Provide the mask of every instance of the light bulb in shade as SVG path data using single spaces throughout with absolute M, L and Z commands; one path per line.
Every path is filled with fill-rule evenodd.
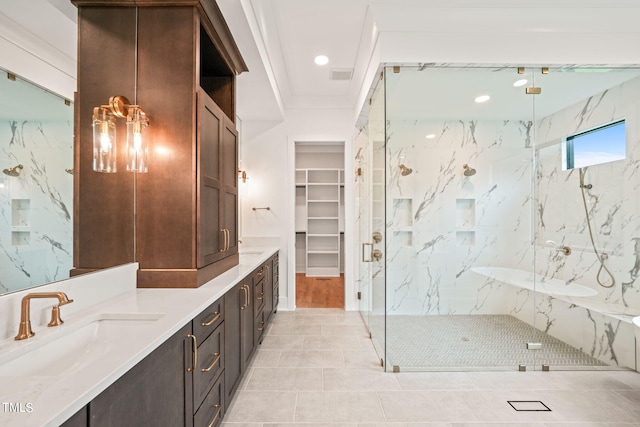
M 93 120 L 93 170 L 97 172 L 108 173 L 113 173 L 117 172 L 116 154 L 116 138 L 115 117 L 104 108 L 98 107 L 94 109 Z
M 520 79 L 516 81 L 513 84 L 514 87 L 520 87 L 525 85 L 529 81 L 526 79 Z
M 329 58 L 325 55 L 319 55 L 314 58 L 315 65 L 321 65 L 319 66 L 325 65 L 329 62 Z
M 148 172 L 148 142 L 146 136 L 146 132 L 148 125 L 148 120 L 145 114 L 139 108 L 135 108 L 129 114 L 127 118 L 127 146 L 126 150 L 127 156 L 127 170 L 133 172 L 144 173 Z
M 486 102 L 490 100 L 490 96 L 485 94 L 486 95 L 481 95 L 476 97 L 474 100 L 477 103 L 482 103 Z
M 432 139 L 436 137 L 436 135 L 434 134 L 428 134 L 424 137 L 427 139 Z
M 107 153 L 110 149 L 112 145 L 111 139 L 108 133 L 103 131 L 100 135 L 100 151 L 103 153 Z

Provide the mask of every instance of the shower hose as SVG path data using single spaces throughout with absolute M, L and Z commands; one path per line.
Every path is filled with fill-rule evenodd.
M 593 235 L 590 218 L 585 195 L 585 187 L 591 188 L 590 185 L 584 185 L 584 171 L 580 167 L 579 172 L 581 193 L 590 239 L 594 252 L 600 263 L 600 267 L 596 275 L 597 284 L 605 288 L 610 288 L 614 286 L 616 282 L 614 277 L 610 270 L 605 265 L 605 261 L 607 257 L 606 253 L 600 254 L 597 250 Z M 608 274 L 611 280 L 611 285 L 606 285 L 601 281 L 600 277 L 603 270 Z

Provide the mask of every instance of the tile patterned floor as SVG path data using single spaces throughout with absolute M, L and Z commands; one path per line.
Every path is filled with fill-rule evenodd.
M 628 371 L 578 371 L 526 372 L 508 371 L 486 372 L 456 372 L 384 373 L 358 313 L 332 309 L 303 309 L 295 312 L 278 312 L 254 358 L 223 423 L 225 427 L 537 427 L 640 427 L 640 374 Z M 510 400 L 541 401 L 550 408 L 550 412 L 517 412 L 508 404 Z
M 410 316 L 387 316 L 387 361 L 391 366 L 398 365 L 402 370 L 424 371 L 434 367 L 440 368 L 471 367 L 516 367 L 522 364 L 531 367 L 544 364 L 552 367 L 599 366 L 606 366 L 606 364 L 536 328 L 510 315 L 444 315 Z M 542 344 L 542 349 L 532 352 L 524 347 L 526 342 L 537 342 Z

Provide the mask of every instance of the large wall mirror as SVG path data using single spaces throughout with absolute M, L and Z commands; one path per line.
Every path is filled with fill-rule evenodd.
M 0 264 L 0 295 L 68 278 L 73 267 L 74 163 L 74 107 L 71 102 L 4 69 L 0 69 L 0 169 Z

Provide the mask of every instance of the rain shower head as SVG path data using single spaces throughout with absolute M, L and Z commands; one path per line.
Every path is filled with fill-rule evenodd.
M 19 164 L 17 166 L 3 170 L 3 173 L 9 176 L 15 177 L 19 176 L 20 172 L 23 168 L 23 165 Z
M 410 168 L 404 165 L 405 164 L 400 164 L 399 167 L 401 171 L 401 175 L 404 176 L 410 175 L 413 171 L 412 168 Z
M 463 167 L 464 170 L 463 175 L 467 177 L 475 175 L 476 171 L 476 169 L 472 168 L 467 164 L 464 164 Z

